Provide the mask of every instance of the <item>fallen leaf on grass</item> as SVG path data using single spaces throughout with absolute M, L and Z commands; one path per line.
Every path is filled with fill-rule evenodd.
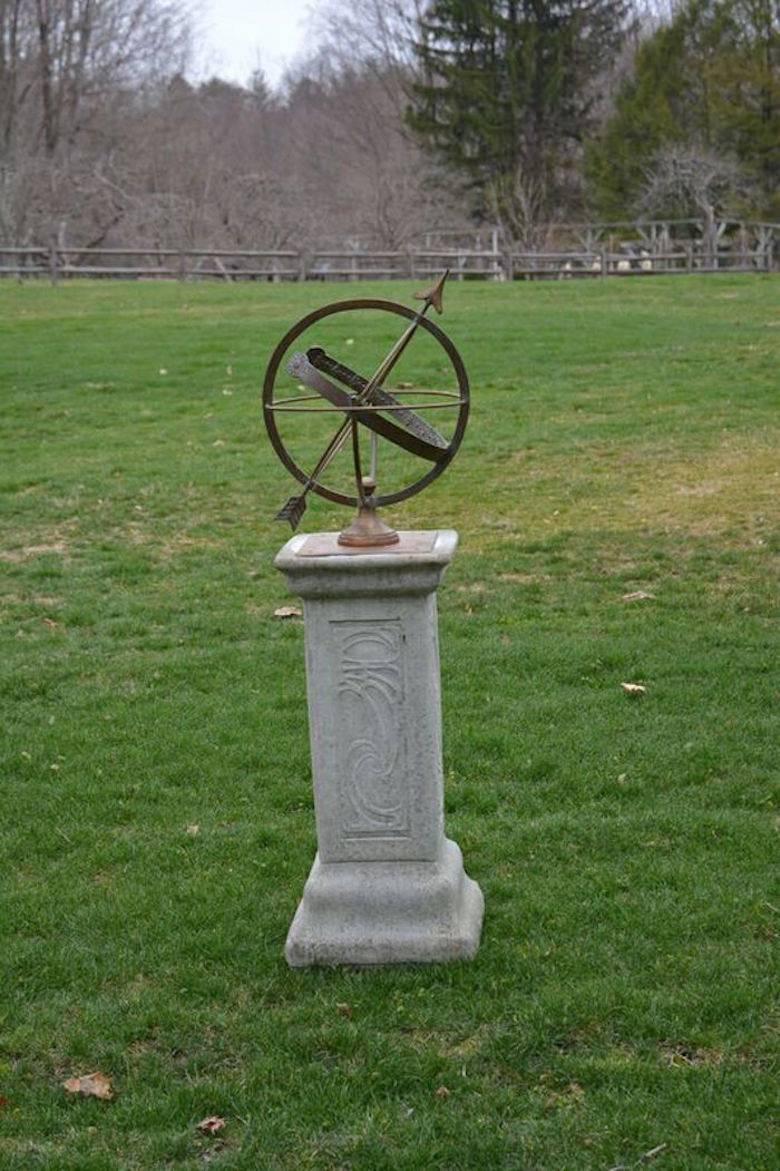
M 197 836 L 200 828 L 198 824 L 191 824 L 186 826 L 186 833 L 190 836 Z
M 79 1077 L 70 1078 L 63 1083 L 63 1087 L 70 1093 L 107 1100 L 113 1099 L 113 1092 L 110 1078 L 98 1071 Z
M 621 601 L 628 602 L 646 600 L 655 600 L 655 595 L 645 591 L 639 590 L 622 595 Z
M 210 1135 L 218 1133 L 225 1127 L 227 1121 L 223 1118 L 218 1116 L 209 1116 L 197 1124 L 197 1128 L 201 1133 Z
M 353 1015 L 353 1010 L 351 1005 L 347 1003 L 337 1003 L 336 1008 L 339 1014 L 349 1019 L 351 1019 Z
M 282 619 L 293 618 L 302 616 L 302 612 L 299 608 L 292 606 L 283 606 L 278 608 L 274 612 L 274 617 Z
M 451 1092 L 446 1086 L 442 1085 L 435 1092 L 435 1096 L 439 1099 L 443 1100 L 449 1098 Z
M 0 1110 L 6 1109 L 11 1105 L 10 1101 L 7 1097 L 0 1095 Z
M 640 684 L 628 682 L 622 682 L 621 686 L 625 693 L 628 695 L 636 697 L 646 694 L 646 687 Z

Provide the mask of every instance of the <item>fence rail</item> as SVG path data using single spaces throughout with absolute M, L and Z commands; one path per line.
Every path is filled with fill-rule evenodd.
M 677 242 L 670 248 L 653 252 L 647 249 L 523 252 L 516 250 L 465 248 L 433 248 L 381 251 L 212 250 L 116 247 L 83 248 L 0 245 L 0 276 L 58 280 L 78 277 L 151 280 L 156 279 L 199 280 L 203 279 L 280 281 L 427 278 L 449 268 L 454 279 L 531 280 L 601 278 L 701 272 L 772 272 L 780 269 L 780 233 L 765 233 L 758 245 L 751 248 L 732 241 L 707 249 L 701 241 Z

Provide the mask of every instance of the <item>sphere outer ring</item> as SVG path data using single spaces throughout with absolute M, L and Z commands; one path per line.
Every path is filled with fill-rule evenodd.
M 283 464 L 298 481 L 305 485 L 309 477 L 292 459 L 282 441 L 271 406 L 277 373 L 282 360 L 292 344 L 304 331 L 321 319 L 342 312 L 365 309 L 392 312 L 411 321 L 417 317 L 416 311 L 402 304 L 382 299 L 365 298 L 333 302 L 303 317 L 287 331 L 272 353 L 265 374 L 262 399 L 265 424 L 274 450 Z M 421 318 L 418 325 L 432 335 L 447 353 L 456 375 L 461 401 L 456 427 L 450 443 L 442 457 L 426 474 L 409 486 L 396 492 L 374 497 L 377 507 L 396 503 L 409 498 L 426 487 L 441 474 L 453 459 L 461 443 L 468 419 L 470 398 L 468 377 L 460 354 L 445 332 L 427 318 Z M 316 482 L 310 487 L 313 492 L 335 503 L 356 507 L 360 504 L 359 498 L 340 493 Z

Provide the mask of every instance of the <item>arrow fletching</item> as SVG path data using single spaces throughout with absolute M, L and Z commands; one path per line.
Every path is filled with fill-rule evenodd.
M 293 532 L 296 530 L 305 511 L 307 506 L 305 497 L 302 495 L 290 497 L 285 504 L 275 516 L 275 520 L 282 521 L 289 521 Z

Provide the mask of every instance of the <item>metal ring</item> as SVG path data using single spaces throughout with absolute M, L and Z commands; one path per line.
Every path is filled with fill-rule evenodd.
M 334 314 L 355 310 L 377 310 L 391 312 L 412 321 L 418 316 L 416 311 L 399 303 L 380 299 L 355 299 L 331 303 L 303 317 L 283 337 L 272 354 L 265 374 L 262 399 L 265 424 L 273 447 L 282 463 L 299 482 L 306 485 L 310 477 L 293 461 L 283 443 L 277 427 L 273 405 L 273 394 L 277 373 L 283 358 L 294 341 L 314 323 Z M 426 474 L 409 486 L 396 492 L 375 497 L 375 505 L 379 507 L 402 501 L 422 490 L 442 473 L 454 457 L 462 441 L 469 415 L 469 384 L 464 364 L 456 348 L 444 331 L 427 318 L 420 318 L 419 323 L 442 347 L 448 355 L 457 379 L 459 392 L 459 411 L 454 433 L 442 456 Z M 310 490 L 333 502 L 357 508 L 360 503 L 359 498 L 334 491 L 315 481 Z

